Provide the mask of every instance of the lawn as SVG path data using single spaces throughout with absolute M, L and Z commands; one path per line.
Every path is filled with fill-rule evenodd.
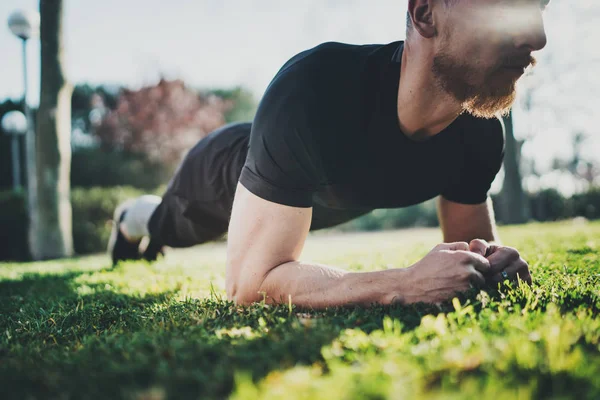
M 304 399 L 361 398 L 432 399 L 491 398 L 495 399 L 600 399 L 600 224 L 580 221 L 501 228 L 500 235 L 505 245 L 517 247 L 532 269 L 534 285 L 468 293 L 440 307 L 424 305 L 334 309 L 319 312 L 260 304 L 244 309 L 226 301 L 224 290 L 225 244 L 213 243 L 186 250 L 172 251 L 159 263 L 124 263 L 113 269 L 105 256 L 29 264 L 0 264 L 0 399 L 161 399 L 165 398 Z M 362 271 L 410 266 L 442 239 L 438 230 L 416 230 L 344 235 L 325 233 L 311 234 L 302 258 Z

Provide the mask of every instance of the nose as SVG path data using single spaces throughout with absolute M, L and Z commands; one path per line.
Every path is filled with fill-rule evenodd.
M 519 22 L 514 25 L 513 37 L 514 39 L 514 44 L 516 48 L 525 48 L 531 51 L 535 51 L 543 49 L 547 43 L 547 39 L 541 10 L 535 6 L 535 9 L 525 10 L 521 8 L 518 18 Z

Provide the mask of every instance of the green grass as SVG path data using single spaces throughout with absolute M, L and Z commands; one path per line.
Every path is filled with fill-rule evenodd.
M 95 398 L 160 399 L 164 398 L 307 399 L 355 398 L 438 399 L 489 398 L 498 399 L 600 399 L 600 223 L 567 223 L 501 228 L 503 243 L 518 248 L 531 267 L 535 286 L 468 293 L 440 307 L 426 305 L 335 309 L 318 312 L 262 305 L 242 309 L 224 300 L 224 244 L 218 243 L 172 252 L 160 263 L 125 263 L 112 270 L 105 256 L 29 264 L 0 264 L 0 399 L 78 399 Z M 302 258 L 363 271 L 412 265 L 442 239 L 438 229 L 343 235 L 312 234 Z

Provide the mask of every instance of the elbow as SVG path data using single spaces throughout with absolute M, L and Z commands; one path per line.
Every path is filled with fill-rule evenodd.
M 227 299 L 235 304 L 235 305 L 246 306 L 253 304 L 257 300 L 251 296 L 251 291 L 243 287 L 239 287 L 236 283 L 231 285 L 227 285 Z
M 227 299 L 233 302 L 237 305 L 248 306 L 254 303 L 262 301 L 263 298 L 260 294 L 260 288 L 248 279 L 244 279 L 243 277 L 235 277 L 227 276 L 226 281 L 226 289 Z
M 256 264 L 261 265 L 260 261 L 255 263 L 254 261 L 229 258 L 226 263 L 226 280 L 225 284 L 226 288 L 227 299 L 233 302 L 237 305 L 249 305 L 262 302 L 268 299 L 272 300 L 273 295 L 273 291 L 277 292 L 277 285 L 273 285 L 273 282 L 266 282 L 271 275 L 272 271 L 278 268 L 281 264 L 277 264 L 272 267 L 262 268 L 255 268 Z M 263 265 L 273 265 L 271 263 Z
M 235 305 L 244 306 L 248 306 L 260 302 L 263 298 L 258 291 L 252 290 L 252 288 L 239 287 L 238 289 L 237 287 L 232 290 L 227 292 L 227 297 L 229 301 L 232 301 Z
M 234 296 L 231 300 L 235 305 L 240 306 L 250 306 L 253 304 L 258 303 L 257 299 L 253 298 L 251 297 L 253 296 L 243 295 L 236 295 L 238 296 Z

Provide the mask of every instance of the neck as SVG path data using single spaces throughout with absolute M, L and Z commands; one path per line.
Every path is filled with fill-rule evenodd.
M 463 109 L 460 103 L 440 88 L 436 82 L 431 69 L 431 60 L 433 55 L 406 40 L 402 57 L 399 87 L 398 92 L 398 116 L 400 128 L 406 136 L 416 141 L 424 140 L 441 132 L 453 122 L 461 113 Z

